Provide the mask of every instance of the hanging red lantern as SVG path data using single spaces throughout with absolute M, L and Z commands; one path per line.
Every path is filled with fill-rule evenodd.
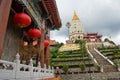
M 30 16 L 25 13 L 18 13 L 14 15 L 13 20 L 14 24 L 21 27 L 26 27 L 30 25 L 31 24 L 31 20 Z
M 49 45 L 49 41 L 48 40 L 44 40 L 44 46 L 47 47 Z
M 42 35 L 41 34 L 40 30 L 35 28 L 32 28 L 28 30 L 28 36 L 31 38 L 38 38 Z

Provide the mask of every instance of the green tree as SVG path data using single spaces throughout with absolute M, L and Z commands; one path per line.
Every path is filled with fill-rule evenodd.
M 57 43 L 54 47 L 50 49 L 50 53 L 53 54 L 59 53 L 58 52 L 59 48 L 63 45 L 65 44 L 62 43 Z
M 86 52 L 87 53 L 86 45 L 86 41 L 82 40 L 76 40 L 75 43 L 80 45 L 81 50 L 82 54 L 83 58 Z

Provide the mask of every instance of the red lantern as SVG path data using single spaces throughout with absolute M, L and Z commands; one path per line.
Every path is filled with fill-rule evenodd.
M 14 15 L 13 20 L 14 24 L 18 26 L 25 27 L 29 26 L 31 24 L 31 20 L 30 16 L 26 15 L 28 14 L 22 13 L 18 13 Z
M 49 44 L 49 41 L 47 40 L 44 41 L 44 45 L 46 48 Z
M 35 28 L 32 28 L 28 30 L 28 36 L 31 38 L 39 38 L 41 34 L 40 30 Z

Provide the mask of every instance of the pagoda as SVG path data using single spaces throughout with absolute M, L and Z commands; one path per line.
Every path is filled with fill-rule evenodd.
M 74 40 L 84 40 L 88 42 L 101 42 L 101 37 L 103 36 L 97 33 L 99 32 L 86 33 L 84 29 L 84 27 L 80 19 L 77 15 L 75 11 L 74 12 L 73 17 L 71 23 L 70 22 L 68 27 L 68 22 L 66 25 L 69 29 L 69 40 L 66 41 L 67 44 L 72 44 L 72 43 L 76 41 Z
M 70 40 L 72 40 L 74 42 L 76 40 L 83 40 L 84 38 L 85 31 L 84 30 L 83 25 L 76 13 L 75 11 L 72 19 L 71 25 L 69 29 L 70 34 L 69 32 Z

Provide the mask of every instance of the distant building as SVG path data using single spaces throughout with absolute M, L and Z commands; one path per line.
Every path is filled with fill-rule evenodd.
M 55 46 L 57 44 L 56 40 L 50 40 L 50 46 Z
M 101 42 L 101 37 L 103 36 L 99 34 L 94 32 L 92 33 L 88 33 L 86 34 L 82 23 L 76 13 L 75 11 L 74 13 L 71 24 L 69 28 L 69 38 L 71 39 L 66 41 L 67 44 L 71 44 L 71 43 L 76 41 L 74 40 L 86 40 L 88 42 Z
M 88 33 L 84 35 L 84 40 L 86 40 L 88 42 L 101 42 L 101 39 L 102 35 L 100 35 L 97 33 Z
M 66 40 L 66 44 L 73 44 L 73 41 L 71 40 Z

